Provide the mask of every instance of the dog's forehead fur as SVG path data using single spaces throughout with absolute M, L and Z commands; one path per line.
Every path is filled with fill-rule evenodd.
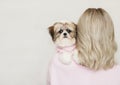
M 54 25 L 54 31 L 61 29 L 65 29 L 68 28 L 72 30 L 77 30 L 74 28 L 76 28 L 74 23 L 70 22 L 56 22 Z

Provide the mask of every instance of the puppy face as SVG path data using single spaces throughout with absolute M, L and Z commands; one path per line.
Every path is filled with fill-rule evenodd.
M 49 32 L 52 38 L 52 39 L 56 45 L 64 47 L 65 46 L 69 46 L 73 44 L 75 44 L 76 40 L 76 27 L 77 27 L 74 23 L 70 22 L 58 22 L 56 23 L 52 26 L 49 27 Z

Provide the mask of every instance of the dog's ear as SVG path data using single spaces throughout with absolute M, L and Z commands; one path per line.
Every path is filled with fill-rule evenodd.
M 76 32 L 77 30 L 77 23 L 76 25 L 73 21 L 72 24 L 74 25 Z
M 73 21 L 72 24 L 74 25 L 75 31 L 75 38 L 77 38 L 77 23 L 76 25 Z
M 77 23 L 76 25 L 73 21 L 72 23 L 74 26 L 76 30 L 77 27 Z
M 49 34 L 51 35 L 53 42 L 54 40 L 54 26 L 50 26 L 49 28 L 48 26 Z
M 77 28 L 77 24 L 74 23 L 75 27 L 76 28 Z

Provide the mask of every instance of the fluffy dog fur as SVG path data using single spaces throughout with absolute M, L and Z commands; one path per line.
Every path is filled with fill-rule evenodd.
M 49 27 L 49 32 L 52 38 L 52 39 L 56 46 L 57 50 L 58 50 L 62 53 L 58 54 L 60 55 L 60 58 L 59 58 L 61 62 L 65 64 L 70 64 L 68 63 L 72 62 L 72 58 L 77 62 L 79 61 L 77 57 L 78 57 L 77 54 L 77 50 L 75 49 L 76 47 L 76 26 L 77 28 L 76 24 L 75 24 L 72 22 L 56 22 L 56 23 Z

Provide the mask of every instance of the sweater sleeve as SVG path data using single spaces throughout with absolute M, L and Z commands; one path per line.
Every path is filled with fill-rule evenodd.
M 51 69 L 52 63 L 50 62 L 48 67 L 47 78 L 47 85 L 51 85 L 51 71 L 52 67 Z
M 55 79 L 54 78 L 55 73 L 54 75 L 55 71 L 54 73 L 55 70 L 54 66 L 55 60 L 55 55 L 52 60 L 50 62 L 48 67 L 47 80 L 47 85 L 55 85 L 53 83 Z

